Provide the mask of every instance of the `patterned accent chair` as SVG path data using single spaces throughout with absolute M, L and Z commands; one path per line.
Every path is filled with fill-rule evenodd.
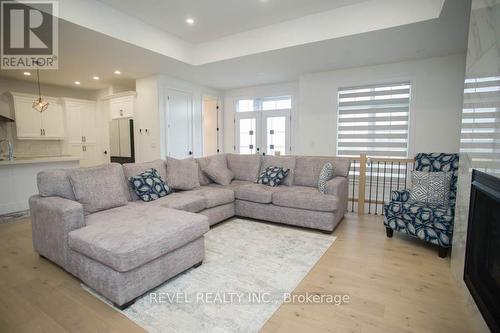
M 439 246 L 439 256 L 443 258 L 446 257 L 451 246 L 455 209 L 457 186 L 457 181 L 459 158 L 458 154 L 432 153 L 420 153 L 415 156 L 414 170 L 434 172 L 441 171 L 449 171 L 453 172 L 450 191 L 450 206 L 434 205 L 410 200 L 410 195 L 409 190 L 400 190 L 391 192 L 391 201 L 384 204 L 384 224 L 386 228 L 387 237 L 392 237 L 394 230 L 407 233 L 407 234 Z

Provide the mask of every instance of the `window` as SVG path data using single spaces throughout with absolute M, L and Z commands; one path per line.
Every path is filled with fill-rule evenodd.
M 473 78 L 465 80 L 464 101 L 462 120 L 461 140 L 460 151 L 469 154 L 472 160 L 472 167 L 480 169 L 489 172 L 500 173 L 500 77 L 485 77 L 481 78 Z
M 237 112 L 265 111 L 274 110 L 282 110 L 291 109 L 291 96 L 281 96 L 279 97 L 269 97 L 250 99 L 242 99 L 237 101 Z
M 408 153 L 409 125 L 409 111 L 411 91 L 411 86 L 409 82 L 400 83 L 347 88 L 338 89 L 338 120 L 337 143 L 337 156 L 355 156 L 365 153 L 369 156 L 396 157 L 406 157 Z

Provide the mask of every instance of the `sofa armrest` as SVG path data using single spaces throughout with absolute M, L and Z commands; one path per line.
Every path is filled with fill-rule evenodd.
M 410 196 L 409 190 L 403 189 L 405 190 L 400 190 L 392 191 L 391 194 L 391 201 L 406 202 L 409 200 Z
M 58 197 L 48 197 L 32 196 L 29 201 L 32 224 L 32 233 L 34 249 L 41 255 L 53 261 L 67 270 L 69 269 L 68 262 L 69 254 L 68 237 L 68 233 L 85 226 L 84 214 L 82 205 L 78 202 Z
M 338 212 L 343 215 L 347 212 L 348 202 L 348 179 L 345 177 L 337 176 L 327 182 L 325 189 L 326 189 L 325 194 L 332 195 L 336 196 L 339 201 Z

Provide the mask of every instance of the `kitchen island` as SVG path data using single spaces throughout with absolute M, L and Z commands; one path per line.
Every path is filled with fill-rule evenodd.
M 12 160 L 0 159 L 0 215 L 4 215 L 27 210 L 29 209 L 28 204 L 29 197 L 38 193 L 37 182 L 36 178 L 38 172 L 49 169 L 70 168 L 74 168 L 79 167 L 80 161 L 79 157 L 64 155 L 58 156 L 20 156 Z

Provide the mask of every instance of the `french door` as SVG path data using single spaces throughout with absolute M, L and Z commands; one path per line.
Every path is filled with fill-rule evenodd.
M 235 136 L 236 140 L 235 151 L 240 154 L 284 155 L 290 154 L 290 110 L 272 110 L 268 111 L 237 112 L 235 119 Z

